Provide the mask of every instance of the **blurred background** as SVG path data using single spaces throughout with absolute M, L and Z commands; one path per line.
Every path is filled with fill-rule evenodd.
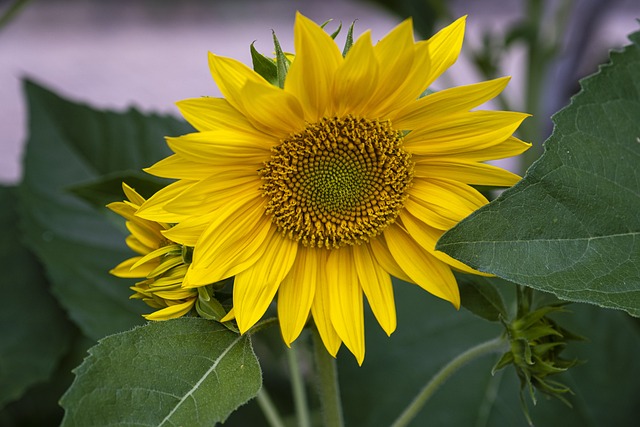
M 434 89 L 473 82 L 500 75 L 512 75 L 513 79 L 502 98 L 492 106 L 535 113 L 535 118 L 528 121 L 522 137 L 535 143 L 538 148 L 524 162 L 529 163 L 539 155 L 541 143 L 551 130 L 550 115 L 565 105 L 578 89 L 577 80 L 597 70 L 597 64 L 607 61 L 609 49 L 629 44 L 626 35 L 639 29 L 640 3 L 636 0 L 515 0 L 509 2 L 494 0 L 321 0 L 187 0 L 178 2 L 166 0 L 32 0 L 0 0 L 0 76 L 0 150 L 0 183 L 17 183 L 21 177 L 20 163 L 26 136 L 27 114 L 20 79 L 29 78 L 75 101 L 86 102 L 96 107 L 120 110 L 133 106 L 142 110 L 178 114 L 174 102 L 183 98 L 220 95 L 208 72 L 207 52 L 234 57 L 250 65 L 249 45 L 254 41 L 259 52 L 268 54 L 273 51 L 271 29 L 276 32 L 285 50 L 293 50 L 292 29 L 296 9 L 318 22 L 334 19 L 327 27 L 332 32 L 341 21 L 346 26 L 356 19 L 355 36 L 371 28 L 374 41 L 382 37 L 406 16 L 413 16 L 417 38 L 425 38 L 459 16 L 469 14 L 463 57 L 437 82 Z

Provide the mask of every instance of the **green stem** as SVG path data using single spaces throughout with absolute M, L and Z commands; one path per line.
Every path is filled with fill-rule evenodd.
M 324 345 L 316 328 L 313 326 L 313 345 L 315 356 L 315 361 L 318 379 L 318 391 L 322 407 L 323 421 L 323 426 L 328 427 L 343 427 L 344 425 L 336 363 L 335 359 L 328 353 Z
M 304 381 L 300 369 L 297 350 L 293 346 L 289 349 L 286 352 L 290 368 L 291 380 L 293 394 L 298 424 L 299 427 L 311 427 L 309 411 L 305 389 Z
M 270 427 L 285 427 L 285 423 L 284 423 L 271 399 L 266 391 L 266 390 L 263 386 L 258 393 L 257 398 L 258 405 L 259 405 L 268 422 Z
M 497 338 L 487 341 L 469 349 L 452 360 L 433 376 L 430 380 L 392 425 L 392 427 L 403 427 L 408 425 L 417 415 L 429 399 L 446 381 L 451 376 L 469 362 L 482 356 L 506 349 L 506 342 L 501 336 Z

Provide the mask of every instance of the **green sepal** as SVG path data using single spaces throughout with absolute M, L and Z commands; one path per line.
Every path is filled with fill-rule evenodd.
M 219 321 L 227 314 L 222 306 L 215 298 L 211 298 L 207 299 L 203 298 L 199 295 L 198 299 L 195 304 L 197 313 L 199 314 L 199 316 L 209 320 Z
M 271 59 L 263 55 L 256 50 L 254 46 L 255 40 L 250 46 L 251 57 L 254 71 L 261 76 L 271 84 L 277 87 L 279 83 L 278 76 L 278 71 L 276 63 Z
M 282 49 L 278 39 L 274 31 L 272 32 L 273 36 L 274 46 L 276 57 L 277 86 L 284 89 L 284 85 L 288 71 L 290 63 L 289 59 L 287 58 Z
M 345 57 L 352 46 L 353 44 L 353 33 L 355 22 L 356 21 L 353 21 L 348 30 L 342 54 L 344 58 Z
M 210 320 L 216 321 L 220 323 L 232 332 L 239 333 L 239 331 L 232 321 L 220 322 L 227 314 L 227 312 L 221 303 L 215 297 L 214 289 L 215 285 L 202 286 L 198 288 L 198 298 L 195 305 L 196 311 L 200 317 Z
M 547 315 L 554 312 L 564 312 L 564 306 L 568 304 L 567 302 L 557 303 L 559 304 L 548 305 L 540 308 L 534 311 L 528 313 L 519 318 L 512 323 L 512 328 L 516 330 L 524 330 L 531 327 L 534 324 Z
M 183 263 L 188 264 L 192 263 L 194 248 L 189 246 L 182 246 L 181 249 L 181 255 Z
M 339 34 L 342 28 L 342 21 L 340 21 L 338 28 L 330 35 L 332 39 L 336 40 L 335 39 Z M 329 23 L 333 21 L 331 20 L 327 20 L 322 24 L 321 28 L 325 29 L 323 28 Z
M 506 367 L 514 362 L 514 358 L 512 353 L 510 352 L 505 352 L 501 357 L 494 365 L 491 370 L 491 375 L 493 376 L 498 371 L 505 368 Z
M 562 334 L 554 329 L 554 327 L 550 325 L 541 325 L 526 329 L 523 331 L 518 333 L 517 336 L 528 341 L 532 341 L 537 340 L 541 338 L 551 336 L 551 335 L 555 336 L 562 337 Z

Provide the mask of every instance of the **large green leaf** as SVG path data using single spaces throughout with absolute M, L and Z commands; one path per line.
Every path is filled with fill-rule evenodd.
M 439 300 L 413 285 L 395 283 L 395 292 L 398 315 L 398 328 L 389 338 L 380 330 L 371 314 L 367 314 L 366 346 L 367 354 L 362 367 L 358 367 L 350 354 L 343 349 L 339 355 L 339 374 L 347 426 L 369 427 L 389 425 L 433 375 L 450 360 L 466 349 L 498 335 L 503 330 L 499 323 L 483 321 L 465 310 L 456 311 L 449 303 Z M 640 350 L 640 334 L 634 319 L 623 313 L 584 304 L 570 304 L 569 311 L 554 318 L 571 331 L 589 338 L 583 342 L 571 342 L 564 354 L 568 358 L 575 357 L 586 362 L 558 376 L 558 381 L 568 384 L 576 394 L 568 397 L 574 408 L 567 407 L 558 401 L 539 398 L 537 406 L 529 407 L 534 423 L 540 426 L 576 427 L 613 425 L 618 426 L 635 425 L 640 397 L 640 365 L 636 362 Z M 494 427 L 527 425 L 519 400 L 519 381 L 511 366 L 491 377 L 491 367 L 499 359 L 497 354 L 473 361 L 450 378 L 425 406 L 410 426 L 471 426 Z M 505 282 L 496 281 L 499 287 Z
M 0 328 L 2 335 L 0 344 L 0 409 L 9 402 L 18 398 L 30 387 L 49 378 L 68 347 L 72 324 L 68 321 L 64 313 L 53 296 L 49 293 L 48 284 L 41 266 L 33 255 L 23 246 L 19 230 L 16 226 L 18 219 L 16 208 L 16 188 L 0 187 L 0 222 L 6 226 L 0 237 L 0 269 L 2 276 L 0 283 Z
M 594 303 L 601 306 L 622 309 L 640 317 L 640 46 L 640 32 L 629 37 L 635 43 L 611 55 L 611 64 L 602 67 L 598 73 L 582 82 L 583 91 L 574 98 L 569 106 L 554 116 L 555 128 L 553 134 L 545 144 L 545 153 L 530 169 L 520 183 L 460 223 L 441 238 L 437 248 L 478 269 L 536 289 L 552 292 L 562 299 Z
M 120 187 L 113 174 L 129 176 L 167 155 L 168 150 L 162 136 L 180 134 L 190 131 L 186 124 L 170 117 L 146 116 L 133 109 L 125 113 L 99 111 L 67 101 L 31 82 L 25 82 L 25 88 L 29 109 L 29 137 L 26 149 L 23 182 L 20 188 L 23 227 L 28 245 L 41 259 L 53 284 L 53 290 L 72 318 L 86 334 L 96 339 L 111 333 L 125 330 L 142 321 L 140 314 L 146 308 L 141 302 L 128 300 L 130 293 L 128 287 L 134 282 L 109 276 L 108 271 L 120 262 L 133 255 L 124 243 L 125 233 L 109 221 L 104 208 L 96 208 L 75 196 L 70 190 L 84 184 L 96 183 L 103 177 L 109 177 L 111 185 Z
M 181 318 L 170 321 L 151 323 L 128 332 L 107 337 L 89 351 L 90 355 L 76 371 L 77 379 L 60 401 L 66 412 L 62 425 L 83 427 L 112 425 L 181 426 L 211 426 L 226 419 L 231 412 L 255 396 L 261 387 L 261 369 L 253 352 L 249 336 L 235 334 L 219 323 L 197 318 Z

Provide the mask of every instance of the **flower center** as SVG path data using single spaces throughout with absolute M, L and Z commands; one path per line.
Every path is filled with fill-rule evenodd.
M 393 223 L 404 203 L 413 175 L 413 164 L 410 154 L 403 150 L 401 134 L 390 127 L 390 123 L 347 116 L 340 118 L 323 118 L 320 122 L 308 125 L 302 132 L 294 134 L 273 148 L 271 158 L 260 172 L 263 181 L 262 190 L 264 195 L 268 197 L 267 212 L 271 214 L 273 223 L 292 239 L 299 241 L 305 246 L 333 248 L 365 242 L 381 233 L 386 226 Z

